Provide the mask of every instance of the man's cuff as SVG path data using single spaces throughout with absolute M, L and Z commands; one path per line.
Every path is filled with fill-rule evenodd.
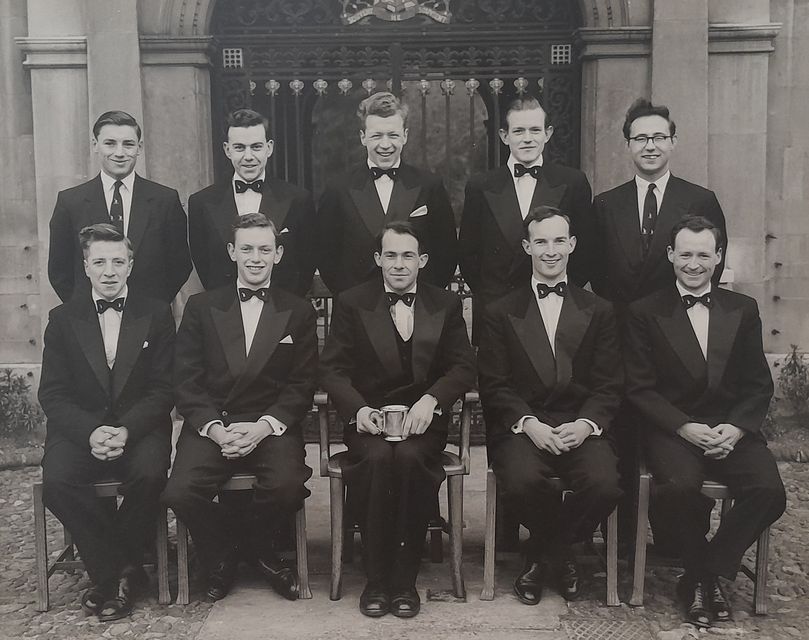
M 217 424 L 224 427 L 224 423 L 220 420 L 216 419 L 208 422 L 198 429 L 199 435 L 203 437 L 209 437 L 208 434 L 209 431 L 212 426 Z
M 523 425 L 524 427 L 524 421 L 529 418 L 534 417 L 530 415 L 525 415 L 518 420 L 518 422 L 511 426 L 511 431 L 515 434 L 520 434 L 524 432 Z
M 603 435 L 603 430 L 593 421 L 586 418 L 577 418 L 587 423 L 592 427 L 593 431 L 594 432 L 590 435 L 599 436 Z
M 259 419 L 266 421 L 270 426 L 272 431 L 271 436 L 280 436 L 284 434 L 287 430 L 287 426 L 279 420 L 269 415 L 264 415 Z

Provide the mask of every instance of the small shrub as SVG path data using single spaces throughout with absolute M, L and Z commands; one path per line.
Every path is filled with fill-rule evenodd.
M 32 398 L 29 384 L 23 375 L 14 373 L 11 369 L 5 369 L 0 374 L 0 435 L 18 438 L 27 436 L 41 424 L 44 418 L 44 414 L 38 403 Z
M 801 415 L 809 412 L 809 366 L 806 361 L 804 354 L 798 350 L 798 346 L 793 344 L 790 352 L 785 359 L 778 377 L 778 384 L 784 398 L 791 406 L 795 414 Z

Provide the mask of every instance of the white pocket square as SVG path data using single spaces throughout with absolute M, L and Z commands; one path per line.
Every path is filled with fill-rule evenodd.
M 290 230 L 289 231 L 288 227 L 284 227 L 280 232 L 281 234 L 286 233 L 288 233 Z
M 293 340 L 291 335 L 287 335 L 281 340 L 280 340 L 279 344 L 293 344 Z
M 418 208 L 409 214 L 409 217 L 420 217 L 428 214 L 428 208 L 426 205 L 422 205 L 422 206 Z
M 144 349 L 148 348 L 149 344 L 149 342 L 148 341 L 144 341 L 142 348 L 143 349 Z

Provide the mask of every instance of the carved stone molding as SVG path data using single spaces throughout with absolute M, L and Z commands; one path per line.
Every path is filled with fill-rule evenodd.
M 187 36 L 181 37 L 173 36 L 169 37 L 157 36 L 140 36 L 141 63 L 145 66 L 151 66 L 155 65 L 207 67 L 211 67 L 212 40 L 211 36 Z
M 582 59 L 626 57 L 643 57 L 651 54 L 652 32 L 651 27 L 623 27 L 619 28 L 581 28 L 576 33 L 576 38 Z
M 779 32 L 782 25 L 778 22 L 758 25 L 744 24 L 713 24 L 709 26 L 708 39 L 708 53 L 768 53 L 775 50 L 774 41 Z
M 82 68 L 87 66 L 87 41 L 85 37 L 72 36 L 70 37 L 16 37 L 15 41 L 22 52 L 26 54 L 23 64 L 25 68 L 31 69 L 38 68 Z

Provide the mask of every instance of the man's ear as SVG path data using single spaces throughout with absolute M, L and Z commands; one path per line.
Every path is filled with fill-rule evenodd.
M 668 245 L 667 250 L 667 256 L 669 261 L 673 264 L 674 260 L 674 251 L 672 247 Z
M 554 132 L 554 129 L 552 125 L 548 125 L 545 129 L 546 140 L 546 144 L 549 141 L 552 136 Z
M 419 261 L 418 268 L 421 269 L 425 267 L 428 262 L 429 258 L 429 256 L 427 253 L 423 253 L 419 255 Z
M 721 247 L 718 247 L 716 251 L 718 258 L 720 262 L 722 261 L 723 251 Z
M 570 247 L 570 253 L 574 252 L 577 244 L 577 237 L 573 235 L 569 237 Z
M 228 242 L 227 246 L 227 250 L 231 260 L 234 262 L 236 261 L 235 252 L 235 247 L 233 243 L 232 242 Z
M 379 252 L 375 252 L 374 255 L 374 259 L 377 266 L 380 267 L 382 266 L 381 261 L 381 256 Z
M 502 128 L 498 130 L 499 136 L 503 144 L 508 145 L 507 137 L 509 132 L 505 129 L 503 129 Z
M 274 256 L 273 264 L 277 265 L 281 260 L 284 254 L 284 245 L 278 245 L 276 249 L 275 258 Z
M 522 246 L 526 254 L 531 255 L 530 246 L 530 242 L 526 239 L 524 237 L 521 241 Z
M 268 154 L 267 156 L 268 158 L 272 156 L 274 149 L 274 140 L 270 139 L 272 140 L 267 140 L 266 142 L 268 149 Z

